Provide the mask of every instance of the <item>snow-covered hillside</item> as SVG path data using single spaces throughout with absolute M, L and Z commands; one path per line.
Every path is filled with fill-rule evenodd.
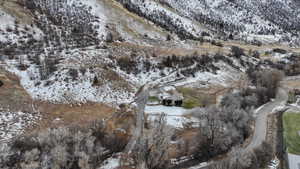
M 247 35 L 247 38 L 263 35 L 272 39 L 282 40 L 283 37 L 297 30 L 298 12 L 297 5 L 274 0 L 274 3 L 255 1 L 223 1 L 219 0 L 193 1 L 170 0 L 150 1 L 131 0 L 127 1 L 93 0 L 68 0 L 64 1 L 56 0 L 26 0 L 14 5 L 24 10 L 24 15 L 28 17 L 31 22 L 24 22 L 12 11 L 7 9 L 5 5 L 15 2 L 4 2 L 0 10 L 0 58 L 6 69 L 19 77 L 23 86 L 34 99 L 43 100 L 59 103 L 84 103 L 89 101 L 111 103 L 127 103 L 133 101 L 134 94 L 139 87 L 150 81 L 159 84 L 171 84 L 177 86 L 189 85 L 195 87 L 206 87 L 211 84 L 229 86 L 248 68 L 256 64 L 259 60 L 245 53 L 237 57 L 222 50 L 231 52 L 228 46 L 223 48 L 222 44 L 211 52 L 212 47 L 208 47 L 206 52 L 189 54 L 180 51 L 191 50 L 199 51 L 198 41 L 204 36 L 211 36 L 205 40 L 211 40 L 221 35 L 223 38 L 232 34 L 242 38 Z M 267 5 L 274 7 L 285 5 L 288 12 L 282 22 L 274 22 L 262 12 L 262 7 Z M 284 22 L 289 22 L 291 30 L 286 30 Z M 156 47 L 164 51 L 157 57 Z M 193 45 L 181 39 L 193 39 Z M 178 52 L 169 52 L 176 46 Z M 273 19 L 280 16 L 275 12 Z
M 56 63 L 49 62 L 42 63 L 45 61 L 37 62 L 23 55 L 11 60 L 6 60 L 6 69 L 20 77 L 21 83 L 31 96 L 36 99 L 49 101 L 57 103 L 84 103 L 88 101 L 112 103 L 128 103 L 134 100 L 134 94 L 139 87 L 149 82 L 160 84 L 171 84 L 176 86 L 191 85 L 194 87 L 205 87 L 211 84 L 224 86 L 228 86 L 231 82 L 236 81 L 239 77 L 248 67 L 257 63 L 257 59 L 247 56 L 236 58 L 227 56 L 209 55 L 179 56 L 181 57 L 171 56 L 159 58 L 148 57 L 142 52 L 138 52 L 129 56 L 121 57 L 113 57 L 113 49 L 94 49 L 93 47 L 83 50 L 74 49 L 60 53 L 63 57 Z M 46 70 L 48 73 L 44 75 Z M 21 64 L 19 60 L 22 60 Z
M 275 42 L 284 41 L 290 43 L 298 43 L 297 37 L 299 37 L 300 25 L 300 12 L 299 3 L 292 0 L 288 0 L 284 1 L 280 0 L 271 0 L 267 1 L 253 0 L 243 1 L 245 0 L 203 0 L 199 1 L 191 0 L 160 0 L 156 1 L 146 0 L 143 1 L 139 0 L 119 0 L 122 4 L 130 10 L 137 13 L 169 30 L 177 33 L 182 38 L 199 38 L 199 32 L 206 32 L 205 36 L 212 31 L 212 35 L 217 37 L 241 39 L 248 41 L 258 40 L 266 42 Z
M 10 139 L 23 133 L 26 128 L 34 126 L 36 121 L 37 122 L 40 118 L 41 116 L 39 113 L 35 112 L 36 113 L 28 112 L 11 112 L 6 110 L 2 110 L 0 107 L 0 142 Z

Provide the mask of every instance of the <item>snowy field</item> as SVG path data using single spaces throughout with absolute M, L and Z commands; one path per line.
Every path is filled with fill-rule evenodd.
M 290 169 L 299 169 L 300 165 L 300 155 L 288 154 L 288 160 Z
M 182 128 L 184 123 L 189 121 L 191 120 L 184 117 L 184 116 L 188 110 L 181 107 L 174 107 L 159 105 L 157 106 L 146 106 L 145 110 L 146 114 L 148 114 L 151 120 L 154 120 L 155 118 L 156 117 L 162 113 L 165 113 L 166 115 L 167 124 L 174 127 L 178 128 Z
M 36 113 L 23 112 L 19 112 L 1 111 L 0 109 L 0 141 L 2 141 L 10 139 L 23 133 L 25 128 L 34 125 L 40 118 L 40 114 Z
M 120 163 L 120 159 L 118 158 L 110 158 L 106 160 L 103 162 L 104 165 L 97 169 L 116 169 L 118 168 Z

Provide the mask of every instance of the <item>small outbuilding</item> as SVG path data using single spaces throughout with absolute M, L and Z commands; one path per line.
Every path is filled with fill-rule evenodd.
M 183 103 L 183 95 L 179 93 L 175 90 L 168 92 L 159 94 L 159 99 L 161 104 L 167 106 L 176 106 L 181 107 Z

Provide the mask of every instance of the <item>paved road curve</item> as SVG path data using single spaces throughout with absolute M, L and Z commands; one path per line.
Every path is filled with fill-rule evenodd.
M 280 88 L 274 101 L 270 102 L 269 102 L 261 107 L 256 113 L 257 116 L 255 122 L 255 128 L 253 136 L 251 141 L 246 147 L 244 150 L 246 151 L 250 151 L 257 147 L 261 145 L 263 141 L 265 141 L 267 133 L 267 126 L 268 114 L 271 113 L 274 108 L 280 105 L 288 100 L 288 95 L 286 91 Z M 196 167 L 191 168 L 193 169 L 207 169 L 210 165 L 214 163 L 214 161 L 208 163 L 208 165 Z
M 266 139 L 267 129 L 267 118 L 269 113 L 271 113 L 274 108 L 282 103 L 287 101 L 288 100 L 288 96 L 286 92 L 282 89 L 279 89 L 277 96 L 275 100 L 266 104 L 258 110 L 256 119 L 255 124 L 255 128 L 254 133 L 252 139 L 250 143 L 245 149 L 247 151 L 249 151 L 257 147 L 262 144 L 262 142 Z
M 272 111 L 275 107 L 280 105 L 288 100 L 288 96 L 287 92 L 280 88 L 274 101 L 268 103 L 262 106 L 256 113 L 257 116 L 255 122 L 255 128 L 253 136 L 251 141 L 244 150 L 246 151 L 250 151 L 257 147 L 261 145 L 264 140 L 265 142 L 267 131 L 267 126 L 268 114 L 272 112 Z M 143 114 L 145 107 L 149 94 L 149 89 L 153 87 L 151 84 L 146 84 L 146 85 L 142 87 L 136 96 L 136 102 L 140 111 L 138 114 L 141 116 L 139 120 L 142 124 L 144 119 Z M 209 166 L 205 165 L 203 166 L 195 167 L 192 169 L 205 169 Z M 142 133 L 143 132 L 137 129 L 136 133 L 139 137 Z M 212 164 L 215 162 L 211 162 L 208 164 Z

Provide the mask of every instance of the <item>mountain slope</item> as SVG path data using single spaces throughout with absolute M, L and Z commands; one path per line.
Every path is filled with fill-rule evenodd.
M 273 39 L 278 36 L 280 39 L 294 31 L 293 26 L 284 32 L 284 27 L 279 25 L 294 18 L 292 25 L 297 24 L 297 4 L 274 1 L 274 5 L 258 1 L 250 1 L 245 4 L 240 1 L 171 1 L 149 1 L 132 0 L 128 1 L 100 0 L 63 1 L 57 0 L 28 0 L 7 2 L 2 0 L 0 11 L 0 56 L 6 69 L 18 75 L 21 79 L 21 83 L 33 98 L 57 103 L 96 102 L 120 103 L 132 101 L 136 90 L 141 86 L 150 81 L 157 81 L 157 83 L 170 83 L 176 85 L 188 85 L 200 87 L 206 87 L 211 84 L 216 84 L 227 87 L 250 67 L 256 66 L 259 62 L 258 58 L 253 57 L 253 51 L 247 49 L 249 53 L 243 52 L 237 55 L 232 52 L 231 46 L 238 43 L 229 41 L 217 44 L 218 38 L 225 39 L 234 33 L 237 38 L 250 37 L 261 33 L 265 36 L 269 36 Z M 279 23 L 274 21 L 259 13 L 262 5 L 270 5 L 275 7 L 278 3 L 291 8 L 290 15 Z M 271 29 L 277 31 L 277 36 L 269 35 Z M 228 6 L 221 16 L 222 9 Z
M 143 16 L 169 30 L 177 33 L 183 39 L 199 38 L 199 32 L 207 31 L 207 33 L 212 32 L 215 37 L 232 38 L 249 41 L 260 40 L 267 42 L 285 42 L 298 44 L 297 38 L 299 35 L 299 25 L 300 15 L 299 4 L 292 0 L 285 1 L 279 0 L 264 1 L 252 0 L 248 1 L 236 0 L 205 0 L 201 1 L 185 0 L 164 0 L 152 1 L 148 0 L 144 1 L 138 0 L 120 0 L 118 1 L 130 10 Z

